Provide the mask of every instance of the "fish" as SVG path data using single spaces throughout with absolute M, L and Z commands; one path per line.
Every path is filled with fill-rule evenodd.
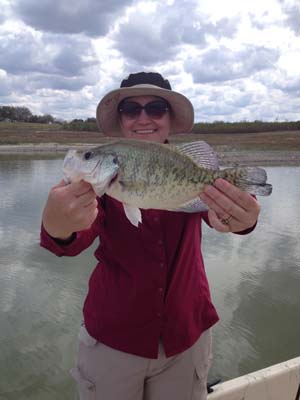
M 111 197 L 123 203 L 124 211 L 130 222 L 137 227 L 142 223 L 141 209 L 156 209 L 172 211 L 195 212 L 207 210 L 207 206 L 199 199 L 199 194 L 204 191 L 205 185 L 212 185 L 217 178 L 223 178 L 242 190 L 254 195 L 269 196 L 272 191 L 272 185 L 267 183 L 267 173 L 263 168 L 255 167 L 239 167 L 220 169 L 217 154 L 210 145 L 203 141 L 199 141 L 174 145 L 130 139 L 118 139 L 98 146 L 85 149 L 70 149 L 66 155 L 63 164 L 63 172 L 64 178 L 67 183 L 83 180 L 91 184 L 96 194 L 101 197 L 105 193 Z

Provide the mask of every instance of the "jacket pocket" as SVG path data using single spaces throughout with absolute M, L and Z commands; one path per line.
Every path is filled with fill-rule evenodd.
M 202 333 L 202 334 L 198 340 L 194 345 L 193 354 L 193 358 L 195 369 L 199 379 L 203 379 L 207 380 L 209 369 L 212 363 L 212 339 L 211 330 L 209 329 Z
M 77 383 L 79 389 L 80 399 L 81 400 L 96 400 L 96 388 L 94 383 L 88 380 L 84 377 L 83 377 L 79 368 L 75 367 L 70 370 L 70 374 L 74 379 Z

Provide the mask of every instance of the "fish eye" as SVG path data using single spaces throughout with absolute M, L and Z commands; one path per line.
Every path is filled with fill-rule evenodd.
M 86 151 L 84 154 L 84 159 L 87 160 L 89 160 L 92 156 L 94 154 L 90 151 Z

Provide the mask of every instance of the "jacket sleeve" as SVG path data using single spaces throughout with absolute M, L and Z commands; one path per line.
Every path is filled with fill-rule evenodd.
M 209 221 L 208 216 L 208 211 L 205 211 L 201 212 L 201 217 L 209 227 L 212 227 Z
M 256 221 L 254 225 L 251 227 L 239 232 L 232 232 L 235 234 L 241 235 L 245 235 L 250 233 L 256 228 L 257 224 L 258 221 Z
M 100 235 L 100 231 L 101 225 L 105 216 L 105 213 L 98 198 L 98 213 L 97 217 L 90 228 L 85 230 L 80 231 L 75 233 L 72 240 L 65 243 L 50 236 L 42 224 L 41 226 L 40 239 L 40 246 L 45 248 L 51 252 L 58 256 L 75 256 L 79 254 L 86 249 L 92 244 L 96 237 Z

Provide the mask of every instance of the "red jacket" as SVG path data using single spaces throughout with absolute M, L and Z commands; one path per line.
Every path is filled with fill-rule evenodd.
M 201 252 L 201 219 L 207 220 L 207 213 L 189 213 L 154 210 L 142 210 L 142 224 L 137 228 L 127 220 L 121 203 L 107 196 L 98 199 L 100 213 L 91 228 L 77 233 L 74 241 L 67 245 L 59 245 L 42 227 L 41 236 L 41 245 L 59 256 L 75 256 L 88 247 L 99 235 L 100 243 L 95 253 L 98 263 L 89 280 L 89 288 L 83 310 L 85 325 L 90 335 L 106 345 L 121 351 L 149 358 L 157 358 L 159 341 L 162 340 L 165 352 L 168 357 L 179 353 L 192 346 L 202 333 L 218 321 L 218 317 L 211 300 Z

